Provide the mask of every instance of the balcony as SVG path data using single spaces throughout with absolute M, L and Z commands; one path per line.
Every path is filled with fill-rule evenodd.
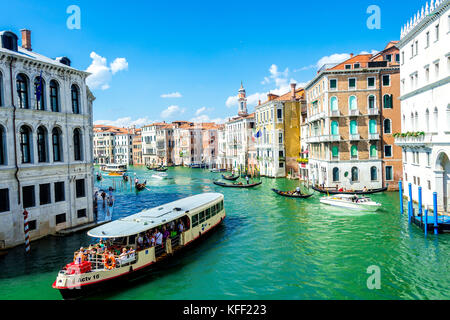
M 320 140 L 322 142 L 337 142 L 341 141 L 341 136 L 339 135 L 324 135 L 326 136 L 322 136 Z
M 360 114 L 359 110 L 357 109 L 355 110 L 349 110 L 349 116 L 359 116 Z
M 321 119 L 325 118 L 325 114 L 324 112 L 320 112 L 318 113 L 313 115 L 309 117 L 308 121 L 311 122 L 317 121 Z
M 350 134 L 349 139 L 349 140 L 354 141 L 359 141 L 361 139 L 359 134 Z
M 367 111 L 368 111 L 368 115 L 371 116 L 377 116 L 381 113 L 380 112 L 378 108 L 368 108 Z
M 380 140 L 380 135 L 377 133 L 369 133 L 368 138 L 370 140 Z
M 332 110 L 330 113 L 330 117 L 340 117 L 341 115 L 340 111 L 338 110 Z
M 423 133 L 413 133 L 407 132 L 409 133 L 396 134 L 394 135 L 395 139 L 395 144 L 402 147 L 405 146 L 414 146 L 412 147 L 424 146 L 432 143 L 433 141 L 433 134 L 429 133 L 426 134 L 422 132 Z

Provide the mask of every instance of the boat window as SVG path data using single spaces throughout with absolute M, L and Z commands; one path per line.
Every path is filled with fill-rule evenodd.
M 128 239 L 128 244 L 130 245 L 134 245 L 136 241 L 136 235 L 131 235 L 133 236 L 129 236 Z
M 196 227 L 198 224 L 198 214 L 197 214 L 193 216 L 192 217 L 192 227 Z
M 208 208 L 206 211 L 206 220 L 210 218 L 211 216 L 211 208 Z
M 199 213 L 199 223 L 201 223 L 205 221 L 205 211 L 203 211 Z

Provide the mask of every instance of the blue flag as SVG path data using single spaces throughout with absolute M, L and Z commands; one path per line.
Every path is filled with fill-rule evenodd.
M 41 70 L 39 78 L 39 84 L 36 90 L 36 98 L 39 104 L 40 100 L 41 102 L 42 88 L 43 83 L 42 78 L 42 70 Z

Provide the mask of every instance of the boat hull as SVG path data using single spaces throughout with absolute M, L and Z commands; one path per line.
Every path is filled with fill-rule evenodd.
M 384 192 L 388 190 L 388 187 L 377 189 L 365 191 L 352 191 L 346 192 L 342 191 L 330 190 L 321 189 L 313 186 L 312 189 L 323 194 L 328 194 L 332 195 L 339 194 L 360 195 L 366 195 Z
M 367 211 L 374 212 L 378 210 L 381 206 L 382 205 L 369 205 L 353 203 L 345 201 L 334 200 L 326 199 L 321 199 L 320 202 L 324 204 L 341 208 L 359 211 Z
M 135 270 L 132 267 L 132 265 L 128 267 L 128 271 L 124 273 L 105 279 L 105 280 L 72 288 L 58 288 L 55 286 L 56 282 L 52 286 L 59 290 L 64 300 L 72 300 L 81 299 L 97 293 L 105 292 L 109 289 L 114 290 L 119 290 L 130 284 L 130 281 L 149 275 L 150 271 L 154 270 L 161 267 L 166 263 L 170 261 L 175 257 L 184 252 L 188 249 L 196 245 L 200 244 L 202 240 L 206 239 L 210 234 L 220 226 L 225 218 L 225 214 L 219 222 L 191 241 L 178 249 L 174 251 L 172 255 L 168 255 L 157 261 Z

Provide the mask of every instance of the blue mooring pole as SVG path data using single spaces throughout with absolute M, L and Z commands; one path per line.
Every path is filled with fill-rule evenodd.
M 408 222 L 411 223 L 412 216 L 413 214 L 412 209 L 413 211 L 413 206 L 412 201 L 408 201 Z
M 403 191 L 402 182 L 400 179 L 399 184 L 399 189 L 400 205 L 400 211 L 402 215 L 404 214 L 403 201 Z
M 425 236 L 427 236 L 428 230 L 428 211 L 429 213 L 428 209 L 425 209 L 425 226 L 424 228 Z
M 422 207 L 422 187 L 419 186 L 418 191 L 418 207 L 419 205 L 418 210 L 421 222 L 423 222 Z
M 434 192 L 433 194 L 433 198 L 434 216 L 435 219 L 434 224 L 434 234 L 438 235 L 438 215 L 437 198 L 437 192 Z

